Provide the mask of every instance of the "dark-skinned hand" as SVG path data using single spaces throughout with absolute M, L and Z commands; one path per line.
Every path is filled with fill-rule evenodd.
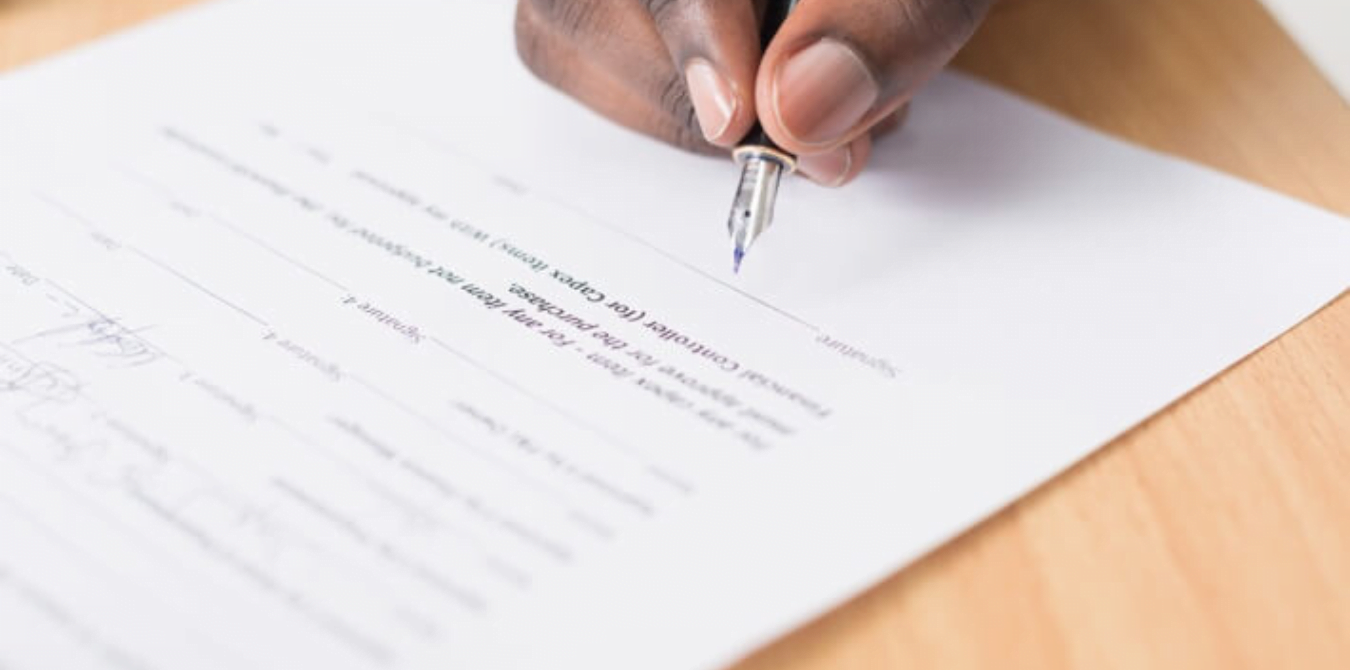
M 527 65 L 539 77 L 616 122 L 689 150 L 708 152 L 732 147 L 758 120 L 779 146 L 800 156 L 800 172 L 822 185 L 839 186 L 854 178 L 867 164 L 874 136 L 895 126 L 914 92 L 946 64 L 971 35 L 995 0 L 802 0 L 765 51 L 761 51 L 758 23 L 763 0 L 519 0 L 516 29 L 518 50 Z

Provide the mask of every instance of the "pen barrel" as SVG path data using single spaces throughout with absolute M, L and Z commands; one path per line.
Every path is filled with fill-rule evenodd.
M 780 151 L 784 151 L 774 143 L 764 130 L 760 124 L 756 122 L 752 129 L 746 134 L 738 144 L 738 147 L 764 147 Z
M 801 0 L 771 0 L 766 4 L 760 25 L 761 47 L 765 51 L 788 16 L 795 8 Z
M 766 5 L 761 19 L 760 30 L 762 50 L 766 50 L 789 15 L 799 3 L 799 0 L 770 0 Z M 737 158 L 739 163 L 742 154 L 741 149 L 761 149 L 784 159 L 780 161 L 789 173 L 795 169 L 795 157 L 777 145 L 767 134 L 758 122 L 754 126 L 738 144 Z

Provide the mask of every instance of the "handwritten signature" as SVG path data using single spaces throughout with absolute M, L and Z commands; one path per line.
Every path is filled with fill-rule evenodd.
M 24 395 L 44 402 L 70 403 L 79 396 L 82 385 L 77 377 L 63 368 L 47 362 L 33 362 L 0 344 L 0 393 L 12 393 Z
M 90 318 L 84 318 L 76 322 L 43 330 L 14 342 L 19 344 L 41 340 L 55 341 L 60 346 L 86 349 L 96 357 L 115 360 L 123 367 L 141 367 L 152 364 L 164 356 L 162 352 L 139 336 L 151 327 L 132 329 L 122 325 L 115 319 L 102 315 L 97 315 Z

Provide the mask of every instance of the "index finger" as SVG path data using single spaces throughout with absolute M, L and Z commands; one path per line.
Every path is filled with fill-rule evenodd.
M 699 128 L 710 143 L 729 147 L 746 134 L 755 121 L 756 110 L 754 100 L 755 81 L 761 53 L 756 10 L 754 0 L 638 0 L 647 8 L 675 63 L 682 73 Z

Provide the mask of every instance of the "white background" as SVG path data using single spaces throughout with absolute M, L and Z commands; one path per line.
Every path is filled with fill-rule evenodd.
M 1305 52 L 1339 91 L 1343 99 L 1350 103 L 1350 0 L 1263 0 L 1268 8 Z

